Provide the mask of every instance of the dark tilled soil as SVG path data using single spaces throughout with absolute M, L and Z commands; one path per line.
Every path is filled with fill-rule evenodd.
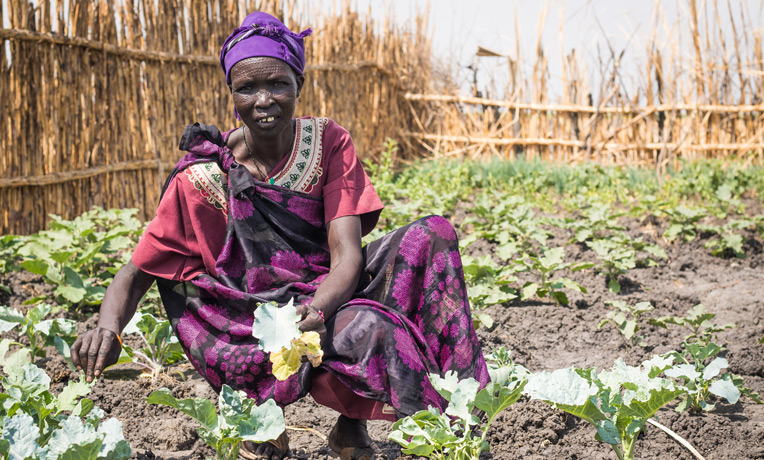
M 618 299 L 629 302 L 650 301 L 656 308 L 645 316 L 681 315 L 698 303 L 703 303 L 720 324 L 735 323 L 736 327 L 718 335 L 733 372 L 743 376 L 748 386 L 764 395 L 764 346 L 756 343 L 764 334 L 764 256 L 760 239 L 751 234 L 746 245 L 748 256 L 744 260 L 712 257 L 701 239 L 667 245 L 668 258 L 655 267 L 634 269 L 621 279 L 624 289 L 618 296 L 608 291 L 604 277 L 592 270 L 564 274 L 588 288 L 588 294 L 570 293 L 571 307 L 561 307 L 543 299 L 487 308 L 497 325 L 492 331 L 478 331 L 485 350 L 502 345 L 511 349 L 516 361 L 533 371 L 550 370 L 570 366 L 608 368 L 619 356 L 632 366 L 655 354 L 678 348 L 686 332 L 677 328 L 666 330 L 647 325 L 642 331 L 647 347 L 626 348 L 618 332 L 608 325 L 598 331 L 596 324 L 609 311 L 604 301 Z M 90 397 L 110 415 L 123 421 L 125 434 L 134 449 L 134 459 L 200 459 L 215 455 L 197 436 L 195 422 L 173 409 L 145 404 L 145 399 L 152 390 L 166 385 L 177 397 L 216 397 L 207 384 L 186 365 L 179 366 L 156 382 L 141 376 L 137 368 L 126 365 L 108 370 Z M 610 447 L 594 440 L 594 430 L 584 422 L 540 402 L 522 399 L 500 415 L 489 432 L 491 451 L 484 459 L 616 459 Z M 764 408 L 743 397 L 736 405 L 717 404 L 716 410 L 700 415 L 676 413 L 671 406 L 659 411 L 659 421 L 681 435 L 710 460 L 764 459 Z M 309 427 L 327 436 L 338 415 L 307 398 L 285 409 L 287 425 Z M 694 459 L 692 455 L 663 432 L 649 425 L 645 436 L 637 442 L 637 459 Z M 3 282 L 12 288 L 14 295 L 0 298 L 0 302 L 17 307 L 26 299 L 51 291 L 39 278 L 16 273 Z M 290 431 L 294 459 L 331 459 L 324 440 L 309 431 Z M 390 459 L 404 459 L 397 445 L 386 439 L 391 424 L 372 420 L 369 424 L 370 434 Z M 51 357 L 39 361 L 59 387 L 75 376 L 52 350 Z M 664 229 L 633 220 L 629 225 L 632 235 L 655 241 Z M 574 260 L 593 260 L 593 254 L 580 245 L 567 246 L 568 257 Z M 475 255 L 491 253 L 493 245 L 483 242 L 469 251 Z M 551 246 L 568 244 L 562 234 L 549 242 Z M 95 325 L 95 317 L 78 325 L 82 331 Z

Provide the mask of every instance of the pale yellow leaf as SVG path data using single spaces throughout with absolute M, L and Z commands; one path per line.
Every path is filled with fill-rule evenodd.
M 272 373 L 278 380 L 283 381 L 287 379 L 298 371 L 301 363 L 301 354 L 297 347 L 293 345 L 288 349 L 284 347 L 278 352 L 270 354 L 270 360 L 272 363 Z
M 309 331 L 304 333 L 298 340 L 306 345 L 306 351 L 304 352 L 313 367 L 317 367 L 322 363 L 323 351 L 321 348 L 321 343 L 319 334 L 314 331 Z

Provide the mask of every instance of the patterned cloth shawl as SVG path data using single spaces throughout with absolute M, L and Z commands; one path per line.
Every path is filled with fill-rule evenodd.
M 215 160 L 228 176 L 229 215 L 223 248 L 216 265 L 218 276 L 200 275 L 188 282 L 159 281 L 160 293 L 174 329 L 192 364 L 218 392 L 223 382 L 261 402 L 272 397 L 282 407 L 308 394 L 313 368 L 306 362 L 296 374 L 281 383 L 271 373 L 271 364 L 251 332 L 258 303 L 274 301 L 282 305 L 294 298 L 296 303 L 309 304 L 317 287 L 328 273 L 330 261 L 322 200 L 296 191 L 258 181 L 234 159 L 217 128 L 198 124 L 187 127 L 180 149 L 188 151 L 168 179 L 190 165 Z M 455 231 L 445 218 L 429 215 L 391 233 L 363 248 L 365 267 L 354 297 L 326 321 L 327 336 L 322 346 L 326 355 L 320 368 L 330 372 L 357 395 L 388 403 L 400 418 L 431 406 L 445 408 L 445 401 L 433 390 L 427 374 L 454 370 L 460 379 L 474 377 L 484 386 L 490 379 L 472 322 Z

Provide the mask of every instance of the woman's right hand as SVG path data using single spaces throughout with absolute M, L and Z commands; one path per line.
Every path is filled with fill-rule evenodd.
M 118 331 L 123 330 L 135 313 L 140 300 L 154 281 L 154 277 L 141 270 L 130 260 L 124 267 L 120 269 L 107 289 L 101 306 L 98 327 L 79 336 L 71 348 L 71 357 L 73 362 L 78 369 L 85 372 L 87 381 L 91 382 L 94 378 L 99 377 L 105 368 L 117 363 L 121 350 L 121 344 L 118 338 Z
M 85 371 L 87 382 L 91 382 L 95 378 L 99 377 L 105 368 L 117 363 L 121 352 L 122 347 L 117 335 L 114 331 L 102 327 L 98 327 L 79 336 L 71 347 L 71 357 L 74 364 L 78 370 Z

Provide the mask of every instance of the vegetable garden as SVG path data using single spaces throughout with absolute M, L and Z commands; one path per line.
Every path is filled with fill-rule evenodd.
M 430 376 L 436 390 L 450 402 L 445 414 L 427 410 L 394 423 L 370 422 L 370 433 L 391 460 L 411 453 L 435 459 L 664 458 L 705 459 L 752 459 L 764 457 L 764 337 L 761 272 L 764 261 L 764 172 L 760 167 L 714 161 L 687 164 L 658 178 L 652 171 L 587 165 L 557 166 L 539 162 L 427 162 L 394 173 L 391 161 L 396 145 L 391 140 L 381 162 L 366 164 L 386 209 L 369 240 L 425 214 L 443 214 L 457 227 L 474 318 L 493 380 L 484 390 L 473 381 L 458 382 L 453 375 Z M 276 404 L 257 405 L 226 387 L 218 397 L 184 359 L 152 288 L 125 333 L 122 357 L 94 385 L 83 382 L 69 361 L 69 348 L 75 335 L 96 324 L 98 305 L 113 274 L 127 259 L 143 228 L 134 211 L 94 209 L 71 221 L 54 218 L 48 229 L 29 236 L 5 235 L 0 241 L 0 349 L 2 372 L 0 457 L 14 460 L 80 458 L 235 458 L 242 440 L 264 440 L 288 428 L 295 458 L 328 459 L 325 437 L 337 415 L 307 398 L 284 409 L 284 419 Z M 304 354 L 316 364 L 322 359 L 314 337 L 269 336 L 277 324 L 290 323 L 288 316 L 263 305 L 257 329 L 272 351 L 273 367 L 288 376 Z M 668 431 L 688 444 L 684 447 Z

